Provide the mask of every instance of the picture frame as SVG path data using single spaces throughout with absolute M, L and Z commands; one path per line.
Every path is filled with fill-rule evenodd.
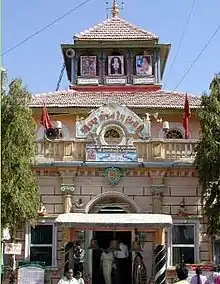
M 86 77 L 93 77 L 97 76 L 97 60 L 96 56 L 81 56 L 80 59 L 80 72 L 81 76 Z
M 150 55 L 138 55 L 137 57 L 136 55 L 136 60 L 135 64 L 136 70 L 136 75 L 140 75 L 151 76 L 153 74 L 152 65 L 152 56 Z
M 116 55 L 112 56 L 108 56 L 108 75 L 111 76 L 123 76 L 124 74 L 124 56 L 119 55 Z

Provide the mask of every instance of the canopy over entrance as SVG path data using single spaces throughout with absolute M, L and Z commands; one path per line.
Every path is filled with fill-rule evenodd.
M 145 230 L 149 228 L 164 228 L 172 225 L 172 218 L 170 215 L 158 214 L 129 214 L 131 213 L 125 214 L 95 214 L 73 213 L 64 213 L 66 214 L 61 214 L 56 218 L 56 222 L 68 227 L 77 227 L 77 229 L 92 230 L 131 230 L 135 228 Z

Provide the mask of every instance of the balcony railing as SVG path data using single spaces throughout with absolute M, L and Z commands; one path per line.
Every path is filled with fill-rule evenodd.
M 193 159 L 195 156 L 195 148 L 197 144 L 198 140 L 191 139 L 187 140 L 183 139 L 152 139 L 148 141 L 135 142 L 133 147 L 136 147 L 138 160 L 139 162 L 160 161 L 175 161 L 189 159 Z M 38 163 L 42 162 L 65 161 L 86 161 L 86 145 L 92 145 L 87 141 L 63 140 L 59 140 L 50 142 L 43 140 L 36 142 L 36 154 L 35 159 Z

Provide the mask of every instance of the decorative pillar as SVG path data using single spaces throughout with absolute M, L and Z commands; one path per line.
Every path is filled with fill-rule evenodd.
M 162 213 L 163 195 L 165 189 L 164 182 L 165 171 L 158 171 L 152 172 L 154 171 L 150 172 L 149 173 L 149 182 L 152 194 L 152 205 L 153 203 L 152 209 L 152 213 L 156 214 L 160 214 Z
M 157 229 L 155 236 L 155 246 L 156 244 L 155 251 L 155 284 L 165 284 L 166 282 L 166 275 L 167 259 L 167 255 L 165 243 L 165 230 L 164 228 L 162 229 Z
M 158 186 L 152 185 L 151 188 L 153 203 L 152 201 L 153 205 L 152 210 L 154 214 L 160 214 L 162 213 L 162 209 L 163 199 L 164 186 Z
M 75 187 L 74 182 L 75 172 L 61 172 L 62 180 L 62 182 L 60 190 L 64 193 L 64 213 L 68 213 L 72 212 L 73 208 L 73 201 L 72 203 L 73 195 L 74 190 L 75 192 Z

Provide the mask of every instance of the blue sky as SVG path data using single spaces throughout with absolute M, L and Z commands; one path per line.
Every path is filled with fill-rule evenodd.
M 177 57 L 171 72 L 167 75 L 174 57 L 184 28 L 194 0 L 124 0 L 124 10 L 119 13 L 126 20 L 158 35 L 161 43 L 171 43 L 172 46 L 164 78 L 167 90 L 173 90 L 189 66 L 207 42 L 220 23 L 219 13 L 220 9 L 220 0 L 197 0 L 194 12 L 191 18 Z M 62 59 L 60 47 L 60 43 L 71 43 L 73 35 L 98 23 L 106 18 L 106 0 L 91 0 L 89 2 L 46 30 L 4 56 L 3 63 L 9 74 L 9 79 L 20 77 L 33 94 L 55 90 L 62 65 Z M 18 1 L 6 0 L 2 4 L 2 51 L 4 52 L 71 9 L 80 4 L 84 0 L 64 0 L 60 1 L 54 0 L 39 0 L 35 1 L 23 0 Z M 220 72 L 220 30 L 184 80 L 179 86 L 177 90 L 200 95 L 204 91 L 208 90 L 210 81 L 215 73 Z M 60 89 L 68 89 L 68 83 L 65 73 L 61 83 Z M 109 0 L 109 7 L 113 1 Z

